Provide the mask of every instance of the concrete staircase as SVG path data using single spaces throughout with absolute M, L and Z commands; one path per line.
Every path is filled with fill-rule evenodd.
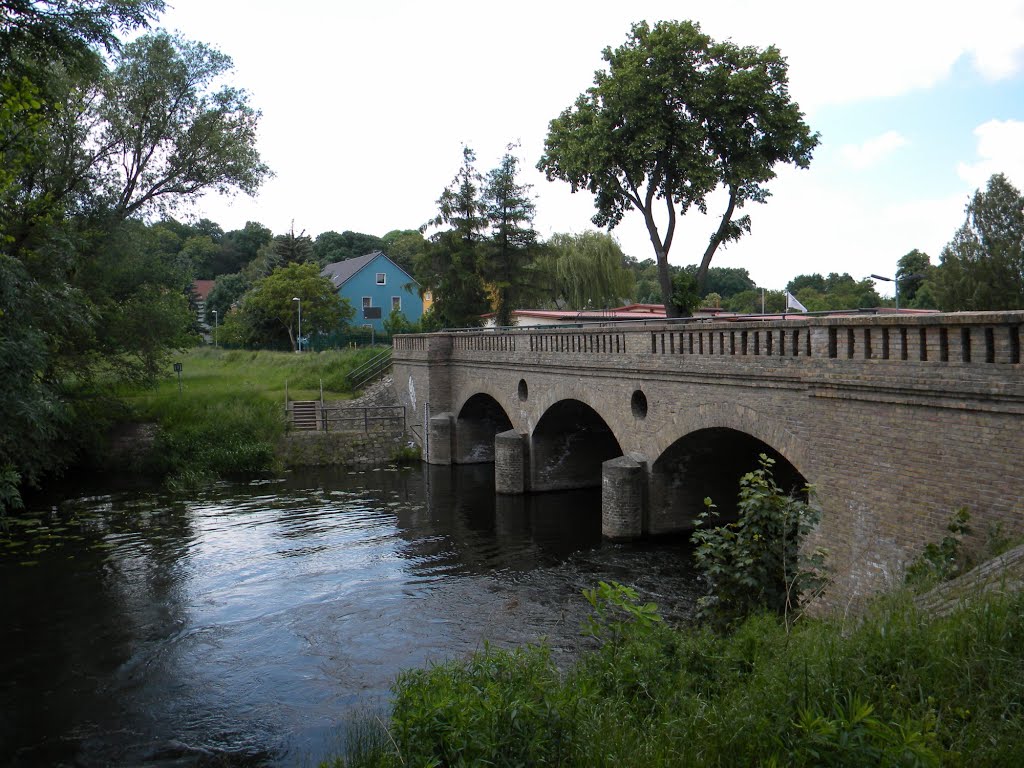
M 291 429 L 298 431 L 317 431 L 318 427 L 318 401 L 293 401 L 290 409 L 291 421 L 290 425 Z

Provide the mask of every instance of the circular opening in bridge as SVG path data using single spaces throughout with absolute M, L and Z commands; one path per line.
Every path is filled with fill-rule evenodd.
M 524 379 L 520 379 L 518 386 L 518 397 L 521 402 L 525 402 L 528 398 L 528 385 Z
M 631 403 L 631 409 L 635 418 L 642 419 L 646 417 L 648 410 L 648 403 L 645 395 L 641 390 L 637 390 L 632 394 Z

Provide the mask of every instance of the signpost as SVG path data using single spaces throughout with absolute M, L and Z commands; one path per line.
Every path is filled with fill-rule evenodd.
M 174 371 L 177 373 L 179 392 L 180 397 L 182 393 L 181 372 L 182 374 L 182 363 L 178 362 L 173 364 Z

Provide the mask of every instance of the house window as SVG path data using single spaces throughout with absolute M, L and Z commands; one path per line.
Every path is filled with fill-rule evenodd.
M 372 306 L 372 298 L 363 296 L 362 299 L 362 308 L 364 309 L 368 308 Z
M 386 285 L 386 273 L 376 273 L 376 285 Z
M 391 301 L 392 307 L 392 311 L 401 311 L 401 296 L 392 296 Z

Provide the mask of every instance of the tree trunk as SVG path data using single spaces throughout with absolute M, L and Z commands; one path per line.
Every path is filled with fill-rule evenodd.
M 673 285 L 666 254 L 663 249 L 656 248 L 659 282 L 666 313 L 666 317 L 671 318 L 681 317 L 682 315 L 677 307 L 672 300 L 673 292 Z

